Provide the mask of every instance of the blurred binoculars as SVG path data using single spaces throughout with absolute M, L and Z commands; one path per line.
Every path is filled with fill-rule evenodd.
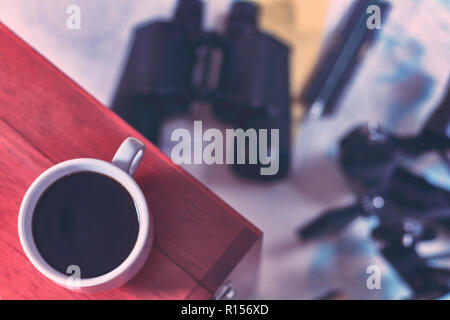
M 272 176 L 260 176 L 260 169 L 264 164 L 233 164 L 234 168 L 240 175 L 256 179 L 277 179 L 286 175 L 289 167 L 290 149 L 290 131 L 289 48 L 273 37 L 261 31 L 257 25 L 259 8 L 253 2 L 233 2 L 222 33 L 202 30 L 203 3 L 199 0 L 179 0 L 172 21 L 154 21 L 139 27 L 135 30 L 134 39 L 124 71 L 113 101 L 112 109 L 151 141 L 157 145 L 162 122 L 168 116 L 187 111 L 192 101 L 202 101 L 211 105 L 215 115 L 224 121 L 244 130 L 251 128 L 258 129 L 279 129 L 279 172 Z

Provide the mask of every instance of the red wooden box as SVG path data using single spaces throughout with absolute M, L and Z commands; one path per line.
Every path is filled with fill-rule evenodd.
M 245 297 L 245 292 L 238 289 L 242 286 L 247 287 L 254 279 L 256 272 L 254 264 L 247 268 L 242 260 L 257 261 L 261 234 L 259 230 L 174 163 L 153 145 L 111 111 L 102 105 L 4 26 L 0 23 L 0 299 L 210 299 L 227 278 L 241 278 L 234 281 L 238 296 Z M 136 277 L 124 286 L 110 291 L 89 295 L 67 290 L 54 284 L 39 273 L 27 259 L 20 245 L 17 229 L 17 217 L 21 201 L 28 187 L 39 174 L 56 163 L 73 158 L 88 157 L 110 160 L 121 142 L 130 135 L 146 142 L 147 151 L 135 177 L 147 199 L 155 224 L 155 243 L 147 263 Z M 251 258 L 248 254 L 251 248 L 254 253 Z

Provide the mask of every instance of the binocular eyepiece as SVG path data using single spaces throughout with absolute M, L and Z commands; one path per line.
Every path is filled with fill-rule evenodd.
M 203 3 L 198 0 L 179 0 L 173 19 L 169 21 L 155 21 L 141 26 L 136 29 L 129 57 L 112 104 L 112 109 L 154 143 L 158 143 L 160 125 L 166 117 L 175 113 L 186 112 L 192 102 L 200 100 L 209 103 L 217 116 L 222 120 L 244 130 L 251 129 L 279 129 L 279 172 L 272 176 L 260 176 L 260 169 L 265 164 L 234 164 L 234 168 L 240 175 L 256 179 L 277 179 L 287 175 L 290 155 L 290 103 L 289 80 L 289 48 L 268 34 L 260 31 L 257 25 L 258 15 L 258 6 L 249 2 L 235 2 L 229 14 L 224 32 L 206 32 L 202 28 Z

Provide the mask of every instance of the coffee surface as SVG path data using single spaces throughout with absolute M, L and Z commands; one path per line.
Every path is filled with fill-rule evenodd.
M 74 265 L 80 268 L 81 278 L 90 278 L 102 275 L 111 271 L 120 265 L 128 256 L 135 245 L 139 229 L 139 223 L 135 203 L 126 189 L 118 182 L 104 175 L 92 172 L 78 172 L 64 177 L 52 184 L 43 194 L 39 200 L 35 209 L 32 224 L 32 229 L 34 240 L 41 255 L 52 267 L 61 272 L 69 275 L 73 272 L 67 272 L 69 266 Z

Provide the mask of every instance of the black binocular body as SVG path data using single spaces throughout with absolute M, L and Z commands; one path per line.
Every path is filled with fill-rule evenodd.
M 193 101 L 202 101 L 210 104 L 218 117 L 236 128 L 247 129 L 267 129 L 268 133 L 273 129 L 279 129 L 279 172 L 272 176 L 260 176 L 260 168 L 266 166 L 262 163 L 252 164 L 233 164 L 234 168 L 240 175 L 256 179 L 277 179 L 286 175 L 289 167 L 290 150 L 290 103 L 289 80 L 289 48 L 273 37 L 259 30 L 257 25 L 258 15 L 258 6 L 248 2 L 237 2 L 233 4 L 224 32 L 207 32 L 202 29 L 203 3 L 198 0 L 179 0 L 174 17 L 171 21 L 155 21 L 137 28 L 134 35 L 134 41 L 118 88 L 112 104 L 112 109 L 154 143 L 158 143 L 159 133 L 162 122 L 167 116 L 182 112 L 186 112 Z

